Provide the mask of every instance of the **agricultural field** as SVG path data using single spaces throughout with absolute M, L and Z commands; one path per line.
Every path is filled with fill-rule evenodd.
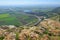
M 21 26 L 27 24 L 31 22 L 33 23 L 37 22 L 38 19 L 36 17 L 24 14 L 16 14 L 18 13 L 12 14 L 14 15 L 7 13 L 3 13 L 5 14 L 0 14 L 0 25 L 12 25 Z

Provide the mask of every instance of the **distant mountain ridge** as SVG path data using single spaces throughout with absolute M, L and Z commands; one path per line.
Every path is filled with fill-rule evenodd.
M 52 12 L 60 14 L 60 7 L 58 7 L 54 9 L 53 8 Z

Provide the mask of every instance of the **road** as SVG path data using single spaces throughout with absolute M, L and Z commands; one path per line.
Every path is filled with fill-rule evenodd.
M 37 19 L 38 17 L 38 21 L 35 23 L 33 24 L 36 26 L 40 23 L 42 19 L 38 16 L 34 15 Z
M 35 16 L 38 20 L 37 22 L 33 24 L 31 23 L 26 24 L 26 26 L 30 26 L 28 25 L 33 26 L 37 26 L 41 21 L 42 20 L 39 16 L 35 15 L 31 15 L 31 16 Z

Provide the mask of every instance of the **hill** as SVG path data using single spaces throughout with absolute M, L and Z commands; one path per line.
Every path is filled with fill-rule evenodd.
M 60 15 L 60 7 L 58 7 L 54 9 L 51 11 Z
M 46 13 L 48 16 L 48 18 L 55 20 L 60 22 L 60 14 L 59 10 L 60 12 L 60 7 L 56 7 L 58 8 L 55 8 L 50 11 L 46 12 Z
M 49 19 L 45 19 L 45 20 L 41 22 L 38 26 L 31 26 L 33 27 L 29 26 L 22 26 L 18 27 L 11 25 L 6 25 L 0 26 L 0 40 L 60 40 L 60 23 L 56 21 Z

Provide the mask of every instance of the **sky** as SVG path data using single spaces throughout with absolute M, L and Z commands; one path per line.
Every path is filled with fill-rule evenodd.
M 60 5 L 60 0 L 0 0 L 0 5 Z

